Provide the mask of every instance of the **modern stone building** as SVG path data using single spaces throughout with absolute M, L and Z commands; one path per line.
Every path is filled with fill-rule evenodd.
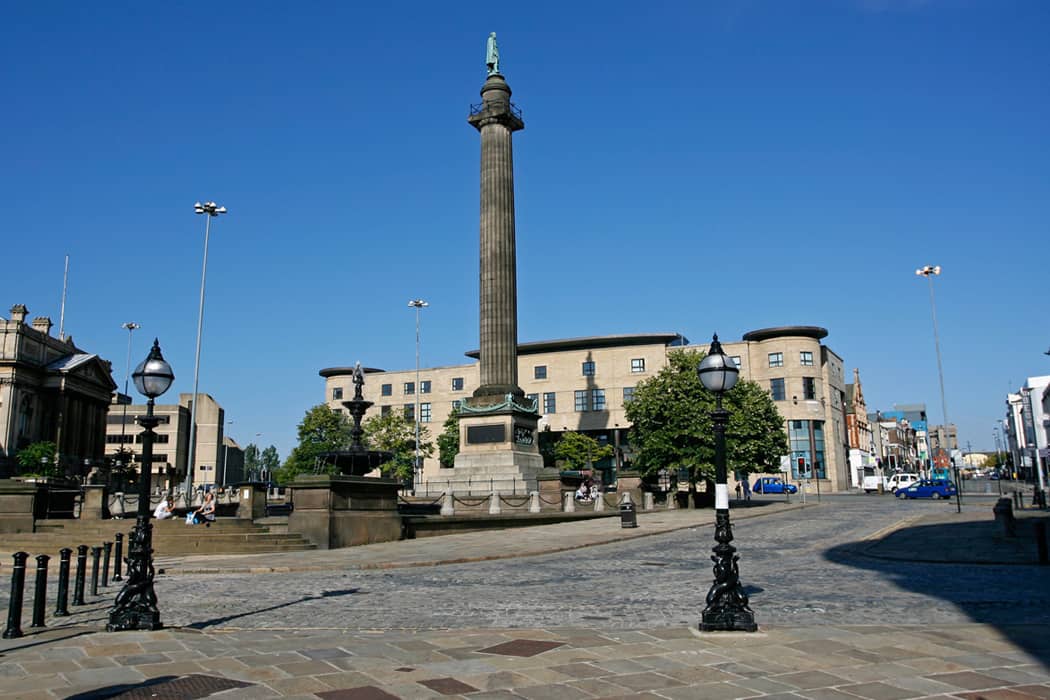
M 116 385 L 112 378 L 111 363 L 76 346 L 72 337 L 58 338 L 51 335 L 52 321 L 47 317 L 39 317 L 26 324 L 28 312 L 24 305 L 16 304 L 10 309 L 10 320 L 0 319 L 0 475 L 14 472 L 17 452 L 34 442 L 51 441 L 57 445 L 57 460 L 67 475 L 82 476 L 103 457 L 104 447 L 106 410 Z
M 181 485 L 185 479 L 188 455 L 192 393 L 180 393 L 178 404 L 156 404 L 153 411 L 162 421 L 155 430 L 155 435 L 152 473 L 154 487 L 169 490 Z M 240 450 L 234 442 L 228 450 L 224 441 L 224 410 L 209 394 L 198 393 L 200 404 L 197 411 L 196 456 L 197 465 L 192 483 L 208 487 L 240 480 L 241 474 L 224 474 L 224 459 L 233 452 L 232 461 Z M 141 457 L 142 429 L 134 419 L 146 413 L 146 404 L 124 405 L 127 398 L 119 395 L 109 407 L 105 431 L 106 456 L 114 461 L 121 457 L 121 447 L 131 454 L 132 463 L 138 467 Z
M 676 332 L 602 336 L 523 343 L 517 347 L 518 381 L 527 397 L 537 402 L 541 416 L 539 423 L 540 436 L 570 431 L 585 432 L 614 447 L 614 457 L 597 466 L 606 472 L 606 481 L 614 480 L 617 471 L 630 466 L 631 452 L 624 408 L 638 383 L 657 374 L 666 364 L 669 350 L 681 346 L 706 352 L 708 344 L 691 345 Z M 829 491 L 850 488 L 845 417 L 845 384 L 842 358 L 821 342 L 828 332 L 819 327 L 795 326 L 752 331 L 736 342 L 723 342 L 724 351 L 741 367 L 741 377 L 767 387 L 785 421 L 785 430 L 791 445 L 791 479 L 798 479 L 815 470 Z M 428 427 L 431 440 L 435 440 L 450 412 L 470 396 L 481 380 L 477 361 L 458 365 L 421 368 L 417 387 L 415 369 L 388 371 L 374 369 L 367 372 L 363 396 L 374 404 L 368 413 L 400 411 L 413 420 L 418 391 L 420 422 Z M 319 371 L 325 382 L 325 399 L 331 410 L 342 411 L 341 402 L 353 394 L 352 367 L 334 367 Z M 434 457 L 424 461 L 423 480 L 444 484 L 452 471 Z M 472 350 L 465 355 L 476 360 L 480 351 Z M 797 465 L 800 457 L 805 462 L 802 472 Z

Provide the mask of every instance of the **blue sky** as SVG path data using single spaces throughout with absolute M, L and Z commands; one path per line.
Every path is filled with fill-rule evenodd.
M 156 335 L 177 375 L 174 391 L 191 391 L 204 224 L 191 205 L 209 198 L 230 209 L 212 228 L 200 386 L 225 406 L 235 439 L 275 444 L 286 457 L 303 411 L 324 399 L 319 368 L 360 362 L 393 370 L 415 366 L 413 297 L 424 297 L 423 366 L 460 363 L 477 342 L 478 134 L 464 121 L 484 79 L 484 40 L 491 30 L 499 34 L 503 68 L 527 127 L 515 136 L 520 341 L 616 333 L 681 332 L 695 342 L 774 325 L 803 324 L 828 327 L 827 343 L 860 373 L 870 408 L 925 401 L 935 423 L 941 416 L 927 286 L 913 271 L 929 262 L 945 268 L 936 285 L 949 416 L 975 449 L 989 449 L 1006 392 L 1031 375 L 1050 374 L 1045 316 L 1050 147 L 1049 4 L 1037 1 L 859 0 L 737 2 L 333 3 L 8 3 L 0 32 L 2 117 L 0 314 L 17 302 L 58 322 L 64 255 L 71 257 L 66 329 L 80 346 L 113 361 L 115 380 L 123 382 L 128 320 L 144 326 L 134 335 L 133 365 Z

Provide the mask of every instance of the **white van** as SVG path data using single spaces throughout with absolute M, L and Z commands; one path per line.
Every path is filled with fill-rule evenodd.
M 918 475 L 911 473 L 898 473 L 890 476 L 886 479 L 886 484 L 885 488 L 895 494 L 898 489 L 907 487 L 920 480 Z

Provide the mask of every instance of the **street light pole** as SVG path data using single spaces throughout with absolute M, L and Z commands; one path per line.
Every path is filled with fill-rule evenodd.
M 166 392 L 175 378 L 172 369 L 163 357 L 156 339 L 149 355 L 136 369 L 133 375 L 137 390 L 148 399 L 146 416 L 137 419 L 143 430 L 142 450 L 136 523 L 129 539 L 125 584 L 116 597 L 113 608 L 109 610 L 107 631 L 136 630 L 156 630 L 162 628 L 154 586 L 154 575 L 150 497 L 154 430 L 161 420 L 154 415 L 155 398 Z
M 130 399 L 128 395 L 130 374 L 130 361 L 133 332 L 141 327 L 140 324 L 133 322 L 127 322 L 122 324 L 122 328 L 129 331 L 127 354 L 125 382 L 124 383 L 124 392 L 125 400 L 123 404 L 121 437 L 120 448 L 122 454 L 124 450 L 126 426 L 127 406 Z
M 206 226 L 200 295 L 198 323 L 196 343 L 193 388 L 191 410 L 187 468 L 184 490 L 188 506 L 190 502 L 196 456 L 196 420 L 198 397 L 199 363 L 200 357 L 203 318 L 210 225 L 211 218 L 228 213 L 224 206 L 217 206 L 215 202 L 197 203 L 193 206 L 195 213 L 206 215 Z
M 715 538 L 717 543 L 713 549 L 714 574 L 715 579 L 706 597 L 706 607 L 703 611 L 699 628 L 701 632 L 720 631 L 736 631 L 753 632 L 757 630 L 753 612 L 749 607 L 749 600 L 740 583 L 737 550 L 731 544 L 733 538 L 730 521 L 727 476 L 725 432 L 730 413 L 722 405 L 722 395 L 736 384 L 740 372 L 734 362 L 725 356 L 716 333 L 709 352 L 699 364 L 697 371 L 702 385 L 716 395 L 716 410 L 711 413 L 715 437 L 715 503 L 716 515 Z
M 223 469 L 221 482 L 217 486 L 226 487 L 226 479 L 228 472 L 227 468 L 228 462 L 227 463 L 228 455 L 228 442 L 229 436 L 224 434 L 224 446 Z M 232 425 L 235 421 L 228 421 L 226 425 Z
M 413 299 L 408 302 L 408 306 L 416 309 L 416 355 L 415 402 L 414 420 L 415 424 L 415 454 L 413 474 L 413 491 L 415 491 L 416 485 L 421 475 L 420 450 L 420 380 L 420 324 L 421 310 L 429 305 L 426 301 L 419 299 Z
M 941 266 L 935 266 L 927 265 L 922 268 L 916 270 L 916 275 L 926 277 L 929 287 L 931 306 L 931 311 L 936 353 L 944 429 L 947 436 L 949 422 L 946 404 L 944 385 L 941 353 L 940 349 L 933 282 L 933 276 L 939 276 L 941 272 Z M 928 455 L 931 465 L 933 464 L 933 454 Z M 931 426 L 927 425 L 927 440 Z M 950 443 L 948 446 L 950 451 Z

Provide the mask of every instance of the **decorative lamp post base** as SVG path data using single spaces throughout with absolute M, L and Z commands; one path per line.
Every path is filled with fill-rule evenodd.
M 728 510 L 717 510 L 715 538 L 718 544 L 712 549 L 714 553 L 711 558 L 714 563 L 713 571 L 715 579 L 706 597 L 707 606 L 703 612 L 699 628 L 701 632 L 724 631 L 756 632 L 757 628 L 753 612 L 749 607 L 749 599 L 740 583 L 738 563 L 739 558 L 736 554 L 736 548 L 730 544 L 733 539 Z
M 115 616 L 111 616 L 106 628 L 109 632 L 142 630 L 147 631 L 154 631 L 162 629 L 163 625 L 160 619 L 159 610 L 134 610 L 128 609 Z

